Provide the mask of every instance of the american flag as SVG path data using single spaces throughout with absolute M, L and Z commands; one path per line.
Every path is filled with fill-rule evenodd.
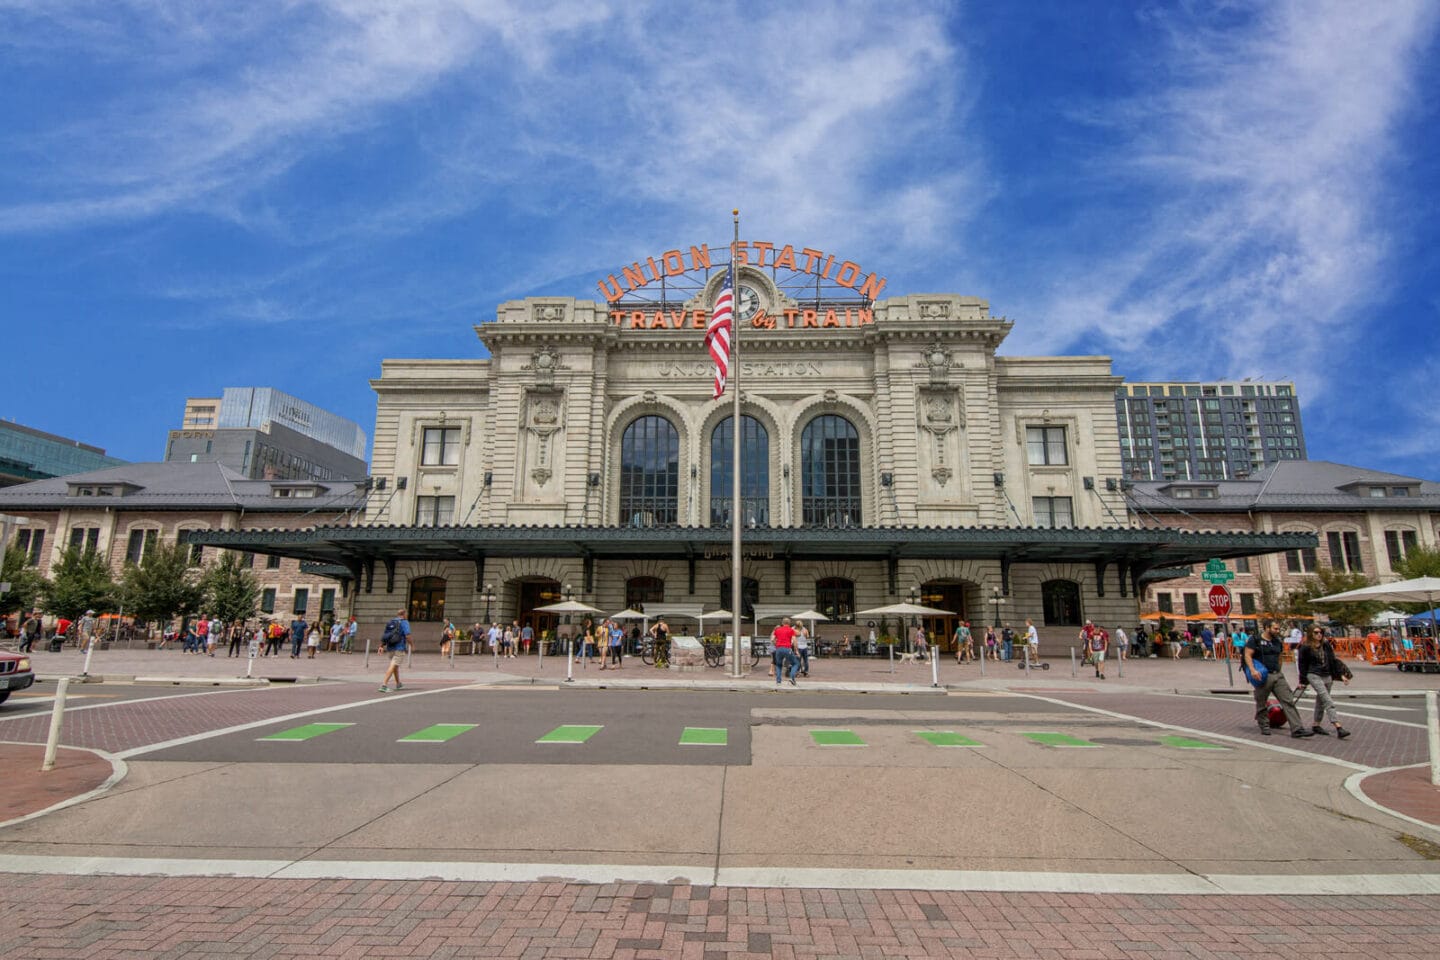
M 712 311 L 705 337 L 705 343 L 715 363 L 715 375 L 713 399 L 719 399 L 724 393 L 729 372 L 734 289 L 734 272 L 733 265 L 728 268 Z

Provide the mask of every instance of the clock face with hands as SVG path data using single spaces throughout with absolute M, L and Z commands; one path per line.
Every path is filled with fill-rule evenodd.
M 750 285 L 740 284 L 736 292 L 736 314 L 741 321 L 748 321 L 759 311 L 761 303 L 759 293 Z

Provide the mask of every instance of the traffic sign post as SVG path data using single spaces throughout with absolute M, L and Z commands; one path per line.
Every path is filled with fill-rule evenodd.
M 1203 580 L 1214 585 L 1226 585 L 1234 579 L 1235 574 L 1225 566 L 1225 562 L 1217 557 L 1208 561 L 1205 570 L 1201 575 Z
M 1225 586 L 1217 584 L 1210 588 L 1207 599 L 1210 608 L 1218 620 L 1223 620 L 1228 618 L 1232 605 L 1232 600 L 1229 590 Z

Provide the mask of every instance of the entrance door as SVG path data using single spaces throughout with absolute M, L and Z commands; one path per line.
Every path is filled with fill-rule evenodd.
M 941 650 L 954 653 L 954 634 L 960 622 L 967 619 L 964 601 L 965 584 L 961 582 L 933 582 L 921 586 L 921 605 L 955 612 L 950 615 L 925 617 L 922 622 L 934 645 Z
M 562 602 L 561 584 L 556 580 L 543 579 L 521 581 L 518 585 L 519 589 L 518 611 L 522 625 L 528 623 L 533 627 L 537 641 L 544 637 L 547 630 L 551 631 L 552 637 L 558 637 L 561 617 L 555 613 L 539 612 L 534 608 Z

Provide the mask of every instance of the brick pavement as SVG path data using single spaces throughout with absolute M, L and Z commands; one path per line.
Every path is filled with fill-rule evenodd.
M 1312 897 L 1035 894 L 700 887 L 634 884 L 464 883 L 433 881 L 301 881 L 0 875 L 0 956 L 38 960 L 161 960 L 193 957 L 302 958 L 417 957 L 431 958 L 690 958 L 704 960 L 986 957 L 1078 960 L 1275 957 L 1315 953 L 1331 958 L 1433 957 L 1440 934 L 1440 897 Z

